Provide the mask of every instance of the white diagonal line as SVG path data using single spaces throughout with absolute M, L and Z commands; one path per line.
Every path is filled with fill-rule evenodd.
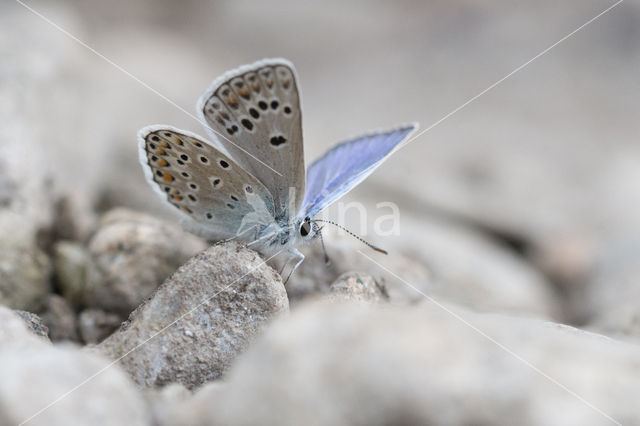
M 392 275 L 400 281 L 420 294 L 434 304 L 445 311 L 482 336 L 499 347 L 501 349 L 514 357 L 537 373 L 573 396 L 590 408 L 597 412 L 615 424 L 621 426 L 622 424 L 569 388 L 544 372 L 530 362 L 490 336 L 463 318 L 458 314 L 452 311 L 433 298 L 402 278 L 398 275 L 386 267 L 359 250 L 358 251 L 360 254 L 384 270 Z
M 212 128 L 207 123 L 202 121 L 197 117 L 176 103 L 172 100 L 155 89 L 128 71 L 75 36 L 51 20 L 20 0 L 14 0 L 18 3 L 34 14 L 42 19 L 61 32 L 87 49 L 108 63 L 113 66 L 144 87 L 160 97 L 170 104 L 200 123 L 207 129 L 218 135 L 278 175 L 281 176 L 283 175 L 277 171 L 226 137 L 226 136 Z
M 402 143 L 400 147 L 402 148 L 425 133 L 431 130 L 491 90 L 551 50 L 602 16 L 610 11 L 625 0 L 619 0 L 571 32 L 524 63 L 476 95 L 441 118 L 406 141 Z
M 211 296 L 207 297 L 197 305 L 155 333 L 145 340 L 134 347 L 118 358 L 111 362 L 101 369 L 84 380 L 26 419 L 17 426 L 22 426 L 53 406 L 81 387 L 114 365 L 124 358 L 144 345 L 158 335 L 162 333 L 182 319 L 216 296 L 220 294 L 228 289 L 237 282 L 248 275 L 255 270 L 265 264 L 283 251 L 281 250 L 256 266 L 240 277 L 231 282 L 231 283 Z

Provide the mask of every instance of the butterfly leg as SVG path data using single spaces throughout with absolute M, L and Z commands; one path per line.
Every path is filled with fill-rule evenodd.
M 285 263 L 280 274 L 282 277 L 288 264 L 293 264 L 291 263 L 296 262 L 288 273 L 287 277 L 284 281 L 285 286 L 286 284 L 294 272 L 303 261 L 305 257 L 299 250 L 294 248 L 287 251 L 291 256 Z

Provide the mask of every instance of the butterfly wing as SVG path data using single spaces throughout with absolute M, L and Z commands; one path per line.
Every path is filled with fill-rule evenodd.
M 198 103 L 198 112 L 209 127 L 208 131 L 231 155 L 242 167 L 264 184 L 273 197 L 277 218 L 289 218 L 289 213 L 298 211 L 304 193 L 305 174 L 301 120 L 300 99 L 295 70 L 291 63 L 282 59 L 264 60 L 229 71 L 214 81 L 211 86 L 201 97 Z M 290 187 L 296 191 L 290 195 Z
M 419 127 L 416 123 L 391 130 L 365 135 L 339 144 L 331 149 L 320 158 L 311 164 L 307 172 L 307 186 L 300 216 L 305 217 L 312 217 L 352 189 L 369 175 L 405 140 Z
M 245 171 L 228 156 L 197 135 L 167 126 L 147 126 L 138 132 L 139 159 L 148 182 L 156 193 L 175 207 L 191 222 L 191 229 L 210 239 L 224 239 L 234 237 L 261 223 L 266 225 L 273 220 L 273 201 L 267 189 L 257 180 Z

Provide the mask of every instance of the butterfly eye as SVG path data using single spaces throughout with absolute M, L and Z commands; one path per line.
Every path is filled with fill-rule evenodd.
M 300 231 L 300 235 L 304 237 L 306 237 L 311 231 L 311 225 L 310 220 L 309 218 L 305 218 L 305 219 L 301 226 Z

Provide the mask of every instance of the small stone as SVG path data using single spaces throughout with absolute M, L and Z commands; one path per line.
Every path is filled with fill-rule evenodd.
M 376 281 L 374 277 L 360 272 L 349 272 L 341 275 L 329 288 L 329 292 L 327 296 L 330 300 L 339 301 L 372 302 L 377 303 L 389 300 L 389 296 L 384 286 Z
M 122 322 L 119 315 L 113 313 L 109 313 L 99 309 L 86 309 L 81 312 L 78 318 L 78 325 L 80 336 L 83 342 L 90 344 L 95 344 L 100 342 L 113 333 L 120 326 Z
M 78 336 L 75 313 L 69 305 L 65 298 L 58 295 L 53 294 L 48 296 L 45 302 L 45 306 L 44 311 L 41 316 L 43 321 L 47 326 L 49 330 L 49 336 L 53 342 L 62 341 L 78 341 Z
M 64 297 L 66 299 L 75 306 L 80 305 L 83 301 L 86 279 L 86 271 L 88 260 L 88 254 L 86 249 L 81 244 L 69 241 L 59 241 L 53 245 L 53 257 L 56 282 Z
M 31 226 L 25 217 L 8 212 L 4 212 L 0 208 L 0 304 L 16 309 L 39 312 L 46 296 L 50 291 L 51 262 L 44 252 L 37 245 L 35 234 L 31 234 L 24 229 Z M 0 180 L 3 176 L 0 172 Z
M 18 310 L 13 311 L 20 316 L 25 322 L 31 331 L 37 335 L 46 339 L 49 340 L 49 329 L 38 315 L 30 312 Z
M 134 349 L 119 362 L 139 386 L 144 388 L 172 383 L 180 383 L 190 389 L 221 377 L 235 359 L 272 318 L 288 311 L 288 300 L 280 276 L 254 252 L 235 243 L 226 243 L 213 246 L 186 262 L 156 291 L 152 297 L 132 313 L 128 321 L 116 332 L 95 348 L 112 359 L 118 359 Z
M 151 216 L 122 209 L 115 209 L 106 214 L 100 222 L 99 228 L 89 243 L 90 260 L 88 266 L 85 299 L 88 306 L 120 314 L 123 319 L 155 290 L 169 274 L 193 255 L 207 247 L 206 242 L 184 231 L 177 225 L 157 219 Z

